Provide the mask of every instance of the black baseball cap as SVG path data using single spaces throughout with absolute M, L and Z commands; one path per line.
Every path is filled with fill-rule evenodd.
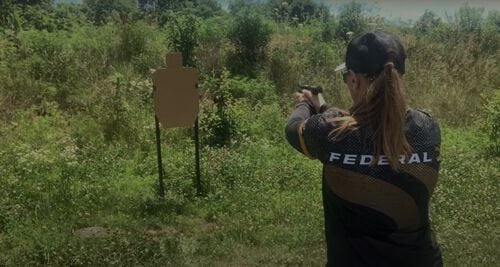
M 344 63 L 338 66 L 335 70 L 336 71 L 347 69 L 352 70 L 356 73 L 365 74 L 369 76 L 377 76 L 383 69 L 385 64 L 389 62 L 394 63 L 394 67 L 398 70 L 400 74 L 405 74 L 405 63 L 406 55 L 404 47 L 399 37 L 387 31 L 378 29 L 379 30 L 370 31 L 362 33 L 356 36 L 349 42 Z

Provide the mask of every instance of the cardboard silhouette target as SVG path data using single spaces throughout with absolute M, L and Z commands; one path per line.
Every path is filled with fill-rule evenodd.
M 152 77 L 154 90 L 153 90 L 155 117 L 156 142 L 157 152 L 159 182 L 158 193 L 160 199 L 164 199 L 165 195 L 164 174 L 162 160 L 161 145 L 160 122 L 163 128 L 186 127 L 194 126 L 196 173 L 196 184 L 197 194 L 201 196 L 201 182 L 199 138 L 199 125 L 197 116 L 199 112 L 199 94 L 196 87 L 198 76 L 197 72 L 194 68 L 182 67 L 182 53 L 171 53 L 166 56 L 167 67 L 159 69 L 153 73 Z
M 166 61 L 167 67 L 156 70 L 152 76 L 154 88 L 154 101 L 155 113 L 163 128 L 185 127 L 189 127 L 193 126 L 198 115 L 199 111 L 199 94 L 196 85 L 198 77 L 197 71 L 193 68 L 185 67 L 182 66 L 182 53 L 171 53 L 166 56 Z

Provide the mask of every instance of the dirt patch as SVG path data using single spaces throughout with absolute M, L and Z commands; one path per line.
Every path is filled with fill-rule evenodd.
M 144 231 L 144 234 L 151 237 L 168 236 L 175 236 L 179 234 L 181 232 L 173 227 L 163 227 L 165 228 L 157 229 L 149 229 Z

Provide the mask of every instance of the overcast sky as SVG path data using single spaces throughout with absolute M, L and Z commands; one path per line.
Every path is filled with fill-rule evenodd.
M 462 0 L 437 0 L 433 1 L 429 0 L 361 0 L 360 2 L 366 3 L 366 6 L 371 10 L 371 14 L 378 14 L 390 20 L 398 18 L 416 20 L 428 9 L 443 17 L 447 14 L 451 16 L 467 1 L 471 7 L 481 7 L 485 9 L 485 16 L 489 10 L 500 10 L 500 0 L 470 0 L 466 1 Z M 331 3 L 336 6 L 350 2 L 349 0 L 331 0 L 326 2 Z

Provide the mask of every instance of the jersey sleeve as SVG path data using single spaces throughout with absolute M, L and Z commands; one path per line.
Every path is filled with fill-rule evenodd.
M 313 114 L 310 110 L 301 107 L 301 111 L 296 109 L 290 117 L 286 131 L 287 140 L 295 149 L 311 159 L 320 159 L 324 149 L 328 141 L 329 132 L 333 129 L 334 125 L 328 119 L 341 115 L 337 109 L 332 108 L 320 114 Z
M 313 115 L 312 109 L 309 104 L 305 102 L 302 102 L 297 104 L 295 109 L 290 116 L 287 124 L 285 130 L 285 135 L 287 140 L 292 147 L 303 154 L 307 155 L 307 151 L 304 151 L 301 145 L 303 141 L 302 137 L 304 122 L 311 117 L 312 113 Z

